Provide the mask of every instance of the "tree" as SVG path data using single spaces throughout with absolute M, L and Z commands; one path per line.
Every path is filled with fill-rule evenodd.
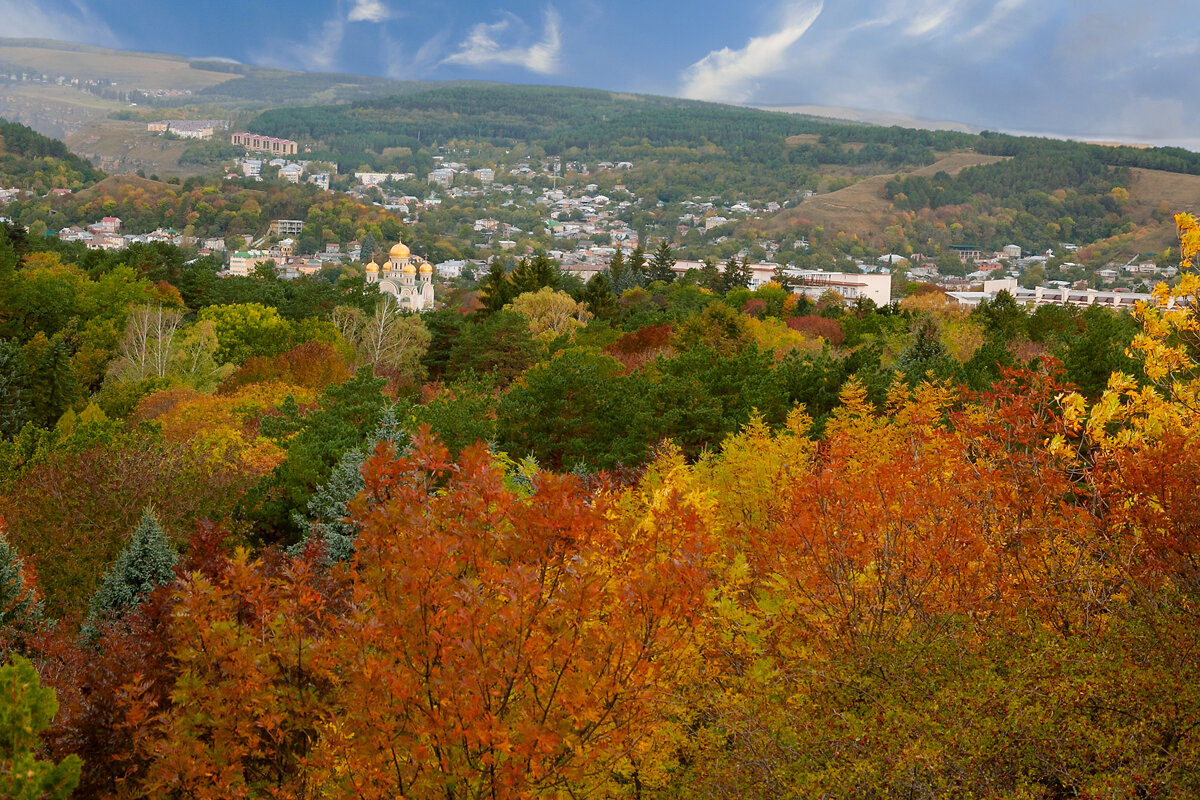
M 26 399 L 26 378 L 21 349 L 16 343 L 9 340 L 0 339 L 0 439 L 12 437 L 17 433 L 28 418 L 28 407 Z
M 23 652 L 28 639 L 43 623 L 43 604 L 36 590 L 36 586 L 23 561 L 8 541 L 4 524 L 0 518 L 0 651 L 6 655 L 12 651 Z
M 152 507 L 147 506 L 131 540 L 102 581 L 90 604 L 88 622 L 88 627 L 94 631 L 97 624 L 127 611 L 141 604 L 153 590 L 174 580 L 174 567 L 178 558 L 159 523 Z
M 640 240 L 631 253 L 625 264 L 625 270 L 626 278 L 624 283 L 617 286 L 622 292 L 626 289 L 644 285 L 645 281 L 646 263 L 645 251 Z
M 660 281 L 671 284 L 675 279 L 674 267 L 676 262 L 674 253 L 668 241 L 662 240 L 659 244 L 648 266 L 647 281 Z
M 517 293 L 508 275 L 504 262 L 497 256 L 491 260 L 488 273 L 481 283 L 480 290 L 480 295 L 484 310 L 490 313 L 495 313 L 511 302 Z
M 715 260 L 711 256 L 704 259 L 699 282 L 700 286 L 714 292 L 722 292 L 724 288 L 722 276 Z
M 748 288 L 750 281 L 749 261 L 748 256 L 739 260 L 736 255 L 730 257 L 724 269 L 723 291 L 727 293 L 734 288 Z
M 594 318 L 608 319 L 616 313 L 616 299 L 614 295 L 612 282 L 603 270 L 588 280 L 585 289 L 583 301 Z
M 284 319 L 276 308 L 257 303 L 242 303 L 238 304 L 208 306 L 199 312 L 200 321 L 210 321 L 214 324 L 218 345 L 216 357 L 219 362 L 241 364 L 251 357 L 276 355 L 288 349 L 291 343 L 292 327 L 288 320 Z
M 182 310 L 165 308 L 160 304 L 156 306 L 141 306 L 131 309 L 118 355 L 109 368 L 110 374 L 122 381 L 140 381 L 149 378 L 163 378 L 167 376 L 172 362 L 174 340 L 183 316 Z
M 359 365 L 369 365 L 377 369 L 386 368 L 396 374 L 403 383 L 414 383 L 424 378 L 425 370 L 422 361 L 432 339 L 420 316 L 405 312 L 391 294 L 383 294 L 377 304 L 374 313 L 369 317 L 356 307 L 340 306 L 333 311 L 333 322 L 341 334 L 357 353 Z
M 586 322 L 591 316 L 584 303 L 576 301 L 564 292 L 544 287 L 534 292 L 527 292 L 518 296 L 507 308 L 527 318 L 531 333 L 539 340 L 550 341 L 565 334 L 573 339 L 575 331 L 585 326 Z
M 70 755 L 57 764 L 36 759 L 42 745 L 40 737 L 50 725 L 59 710 L 54 689 L 40 686 L 39 676 L 29 661 L 19 656 L 13 656 L 12 660 L 0 669 L 0 796 L 14 800 L 65 800 L 71 796 L 78 783 L 82 763 L 78 756 Z
M 557 290 L 562 284 L 563 276 L 559 264 L 547 256 L 544 252 L 539 250 L 532 256 L 521 259 L 510 276 L 515 296 L 529 292 L 535 292 L 544 287 Z

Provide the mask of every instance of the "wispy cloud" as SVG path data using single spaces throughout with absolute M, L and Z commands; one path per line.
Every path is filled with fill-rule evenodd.
M 788 52 L 808 30 L 823 10 L 823 0 L 814 3 L 795 4 L 786 9 L 784 25 L 778 32 L 751 38 L 745 47 L 734 51 L 727 47 L 712 52 L 686 69 L 683 74 L 682 96 L 695 99 L 732 102 L 745 102 L 756 88 L 756 80 L 779 71 L 786 66 Z
M 518 66 L 533 72 L 550 75 L 558 70 L 561 47 L 561 20 L 554 8 L 548 8 L 545 14 L 544 28 L 541 40 L 530 44 L 521 44 L 520 39 L 527 38 L 529 28 L 515 15 L 505 12 L 504 18 L 494 23 L 480 23 L 474 26 L 457 51 L 443 60 L 442 64 L 457 64 L 471 66 L 507 65 Z
M 121 47 L 121 42 L 102 18 L 97 17 L 88 7 L 78 0 L 74 0 L 69 11 L 52 5 L 31 4 L 26 0 L 0 0 L 0 18 L 5 21 L 3 36 L 15 38 L 44 38 L 114 47 Z
M 354 0 L 352 7 L 347 18 L 348 22 L 368 22 L 379 23 L 391 18 L 392 14 L 386 5 L 380 0 Z

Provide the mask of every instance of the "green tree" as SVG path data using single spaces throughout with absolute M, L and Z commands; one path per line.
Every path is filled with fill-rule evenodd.
M 17 433 L 28 418 L 27 392 L 26 379 L 21 348 L 14 342 L 0 338 L 0 438 L 12 437 Z
M 673 268 L 676 262 L 675 254 L 667 241 L 663 240 L 659 244 L 648 266 L 647 281 L 661 281 L 667 283 L 673 282 L 676 278 Z
M 40 686 L 39 676 L 30 662 L 19 656 L 13 656 L 12 660 L 0 669 L 0 796 L 13 800 L 65 800 L 71 796 L 78 784 L 82 763 L 77 755 L 69 755 L 58 764 L 37 759 L 37 754 L 42 747 L 41 736 L 58 712 L 58 702 L 54 689 Z
M 611 281 L 603 270 L 592 277 L 586 284 L 583 300 L 593 317 L 604 319 L 610 319 L 616 314 L 617 308 Z
M 113 566 L 105 575 L 90 604 L 88 624 L 92 628 L 104 619 L 116 616 L 141 604 L 155 588 L 169 584 L 174 578 L 174 567 L 178 558 L 159 523 L 152 507 L 146 507 L 132 538 Z
M 489 265 L 489 271 L 481 283 L 480 288 L 480 299 L 486 312 L 493 313 L 500 311 L 513 300 L 518 293 L 508 275 L 504 262 L 497 256 L 492 259 Z

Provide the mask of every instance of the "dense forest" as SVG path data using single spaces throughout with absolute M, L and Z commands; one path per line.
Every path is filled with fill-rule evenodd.
M 752 291 L 738 262 L 675 279 L 661 269 L 670 252 L 621 260 L 584 286 L 542 254 L 491 264 L 476 301 L 407 316 L 357 278 L 216 278 L 216 265 L 166 244 L 92 253 L 6 225 L 0 232 L 0 644 L 9 658 L 0 705 L 35 720 L 0 756 L 31 766 L 12 786 L 79 797 L 808 797 L 1189 797 L 1198 792 L 1195 485 L 1199 346 L 1191 310 L 1020 307 L 1006 294 L 967 313 L 930 285 L 887 307 L 802 298 L 773 283 Z M 1190 274 L 1173 293 L 1194 302 L 1200 286 Z M 1185 217 L 1185 255 L 1200 239 Z
M 62 142 L 38 134 L 25 126 L 0 119 L 0 188 L 16 186 L 43 193 L 52 188 L 80 188 L 98 180 L 104 175 L 87 162 L 71 153 Z

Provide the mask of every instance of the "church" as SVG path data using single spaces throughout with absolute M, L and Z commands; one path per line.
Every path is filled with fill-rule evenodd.
M 409 247 L 398 241 L 389 251 L 387 261 L 381 266 L 372 261 L 365 266 L 367 284 L 378 284 L 380 291 L 395 297 L 401 309 L 419 312 L 432 308 L 434 301 L 434 292 L 432 280 L 434 270 L 431 264 L 418 256 L 413 256 Z

